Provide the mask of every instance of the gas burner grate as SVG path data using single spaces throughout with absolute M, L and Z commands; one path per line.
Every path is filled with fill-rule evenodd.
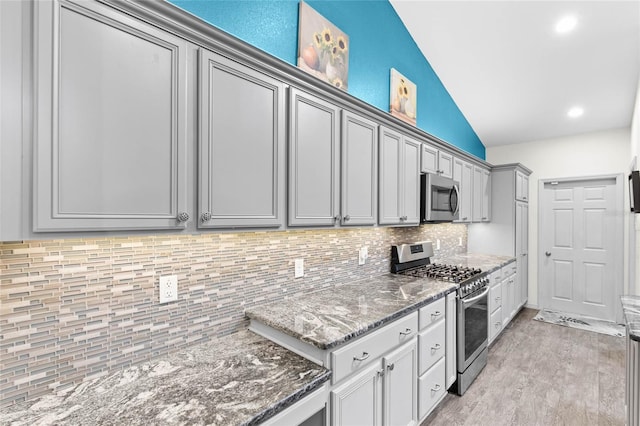
M 403 271 L 402 274 L 414 277 L 423 278 L 431 278 L 455 283 L 459 283 L 482 273 L 481 269 L 453 265 L 441 264 L 431 264 Z

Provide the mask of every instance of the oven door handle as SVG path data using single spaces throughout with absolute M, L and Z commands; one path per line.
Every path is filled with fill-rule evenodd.
M 487 286 L 486 290 L 481 293 L 481 294 L 470 299 L 461 299 L 462 302 L 465 307 L 473 304 L 484 297 L 489 293 L 489 289 Z

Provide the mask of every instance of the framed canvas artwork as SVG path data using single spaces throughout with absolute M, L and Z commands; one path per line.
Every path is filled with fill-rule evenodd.
M 417 114 L 417 86 L 396 70 L 391 67 L 390 90 L 390 113 L 394 116 L 402 120 L 415 126 Z
M 341 89 L 346 91 L 348 86 L 349 50 L 349 37 L 329 21 L 304 2 L 300 2 L 299 15 L 298 54 L 297 64 L 299 68 Z

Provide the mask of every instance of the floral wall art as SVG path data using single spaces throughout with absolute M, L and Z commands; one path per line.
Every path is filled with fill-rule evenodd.
M 395 69 L 391 68 L 390 101 L 390 111 L 392 115 L 402 120 L 415 126 L 417 113 L 416 109 L 417 105 L 417 86 L 401 74 Z
M 298 58 L 298 67 L 307 72 L 343 90 L 347 90 L 347 84 L 349 61 L 349 37 L 329 21 L 304 2 L 300 2 L 299 17 Z

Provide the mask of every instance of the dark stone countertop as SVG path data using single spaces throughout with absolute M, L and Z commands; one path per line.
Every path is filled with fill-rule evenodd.
M 64 392 L 54 393 L 29 402 L 22 403 L 0 410 L 0 424 L 16 426 L 23 425 L 153 425 L 167 424 L 180 425 L 206 424 L 211 425 L 253 425 L 265 420 L 304 397 L 330 379 L 331 372 L 249 331 L 245 330 L 210 342 L 193 346 L 167 356 L 100 378 L 84 382 Z
M 626 322 L 627 333 L 631 339 L 640 342 L 640 296 L 635 296 L 628 295 L 620 297 Z
M 286 300 L 254 307 L 246 310 L 246 315 L 252 319 L 323 350 L 331 349 L 369 332 L 380 326 L 410 313 L 456 290 L 457 284 L 426 278 L 416 278 L 392 274 L 360 280 L 350 284 L 337 285 L 314 293 L 296 296 Z M 512 257 L 477 254 L 464 254 L 440 259 L 437 263 L 443 263 L 480 268 L 484 271 L 490 272 L 512 261 Z

